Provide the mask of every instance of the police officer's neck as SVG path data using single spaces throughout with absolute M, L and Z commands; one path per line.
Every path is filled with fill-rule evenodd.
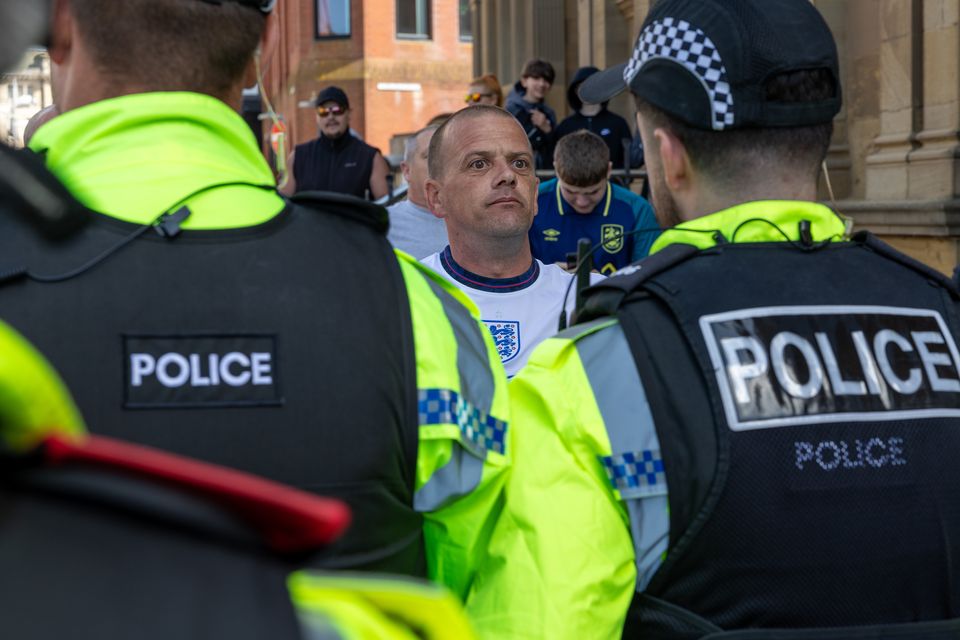
M 527 233 L 515 238 L 504 238 L 482 239 L 474 237 L 467 238 L 453 231 L 449 239 L 451 251 L 454 261 L 464 269 L 481 276 L 499 279 L 517 277 L 530 269 L 533 260 Z
M 815 179 L 785 176 L 770 172 L 765 175 L 757 175 L 755 179 L 734 182 L 720 186 L 715 183 L 702 182 L 686 194 L 673 194 L 679 209 L 680 217 L 684 220 L 693 219 L 728 209 L 743 203 L 770 200 L 788 200 L 815 201 L 817 197 L 817 183 Z

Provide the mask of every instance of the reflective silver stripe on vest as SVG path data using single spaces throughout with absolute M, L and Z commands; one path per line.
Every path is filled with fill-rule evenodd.
M 304 640 L 344 640 L 345 636 L 341 634 L 329 619 L 321 613 L 298 611 L 298 616 Z
M 458 301 L 429 277 L 424 276 L 431 289 L 440 301 L 452 328 L 457 342 L 457 364 L 460 381 L 460 396 L 485 415 L 489 415 L 492 408 L 495 388 L 493 375 L 489 365 L 488 354 L 480 326 L 467 309 Z
M 460 381 L 460 393 L 446 392 L 449 396 L 457 396 L 456 409 L 444 406 L 444 390 L 419 389 L 420 424 L 455 421 L 461 429 L 464 446 L 454 442 L 451 458 L 445 466 L 435 472 L 425 485 L 418 490 L 414 497 L 414 508 L 419 512 L 433 511 L 475 490 L 480 485 L 487 449 L 505 454 L 506 424 L 489 415 L 494 401 L 495 384 L 481 327 L 466 308 L 432 279 L 424 276 L 434 294 L 440 300 L 457 342 L 457 364 Z M 433 404 L 438 405 L 439 412 L 433 411 Z
M 434 473 L 428 482 L 416 492 L 414 499 L 414 509 L 420 513 L 434 511 L 459 498 L 469 494 L 479 486 L 482 476 L 484 464 L 483 460 L 470 453 L 454 442 L 451 459 L 446 465 Z
M 643 591 L 658 568 L 667 549 L 669 536 L 669 518 L 666 481 L 659 455 L 660 446 L 648 400 L 629 346 L 619 323 L 580 338 L 575 344 L 606 428 L 611 445 L 612 456 L 600 459 L 608 473 L 611 486 L 619 491 L 628 509 L 637 565 L 637 589 Z

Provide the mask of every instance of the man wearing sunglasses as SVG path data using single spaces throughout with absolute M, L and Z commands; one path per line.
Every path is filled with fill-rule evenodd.
M 297 146 L 288 158 L 289 178 L 281 191 L 287 195 L 303 191 L 329 191 L 348 194 L 367 199 L 377 200 L 388 193 L 387 178 L 389 167 L 379 150 L 365 143 L 352 134 L 350 127 L 350 109 L 348 97 L 343 90 L 335 86 L 329 86 L 320 92 L 316 100 L 317 123 L 320 133 L 316 139 Z

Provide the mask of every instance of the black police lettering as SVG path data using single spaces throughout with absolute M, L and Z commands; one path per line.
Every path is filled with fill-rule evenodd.
M 907 417 L 960 416 L 960 360 L 954 340 L 938 311 L 905 308 L 840 306 L 834 307 L 776 307 L 744 310 L 704 317 L 699 321 L 714 366 L 730 429 L 739 430 L 828 422 L 895 419 Z
M 838 469 L 880 469 L 888 467 L 899 467 L 907 464 L 904 452 L 904 440 L 899 437 L 883 438 L 876 437 L 865 440 L 857 439 L 849 442 L 845 440 L 828 440 L 817 442 L 807 442 L 799 441 L 794 443 L 796 467 L 801 471 L 818 468 L 828 472 Z
M 124 337 L 125 365 L 125 406 L 129 408 L 174 408 L 194 406 L 223 406 L 276 405 L 282 402 L 278 387 L 275 338 L 270 336 L 227 335 L 204 336 L 128 336 Z

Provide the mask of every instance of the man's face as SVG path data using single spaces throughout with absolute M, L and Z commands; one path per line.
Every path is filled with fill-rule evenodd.
M 349 110 L 338 103 L 333 101 L 328 101 L 321 104 L 317 109 L 317 121 L 320 129 L 324 136 L 334 139 L 338 138 L 345 134 L 349 129 Z
M 421 207 L 426 207 L 424 192 L 424 183 L 428 176 L 428 164 L 427 160 L 430 142 L 435 132 L 433 128 L 418 134 L 416 142 L 416 149 L 409 160 L 402 162 L 402 169 L 404 177 L 408 184 L 408 199 Z
M 527 92 L 527 96 L 537 101 L 544 100 L 551 87 L 551 83 L 544 78 L 528 76 L 521 78 L 521 84 Z
M 436 189 L 430 203 L 434 213 L 446 220 L 451 242 L 462 236 L 472 236 L 476 239 L 508 238 L 526 235 L 532 224 L 536 209 L 538 180 L 535 175 L 532 153 L 525 132 L 515 120 L 501 115 L 482 115 L 457 121 L 445 132 L 442 150 L 444 174 L 431 182 Z
M 558 178 L 558 183 L 561 195 L 564 200 L 571 205 L 576 212 L 580 214 L 590 214 L 605 197 L 607 193 L 608 183 L 607 178 L 593 185 L 585 187 L 579 187 L 566 184 L 564 181 Z
M 663 229 L 674 227 L 682 222 L 676 202 L 666 182 L 659 155 L 659 146 L 653 134 L 653 130 L 638 111 L 636 115 L 638 127 L 645 150 L 645 162 L 655 216 L 659 225 Z

